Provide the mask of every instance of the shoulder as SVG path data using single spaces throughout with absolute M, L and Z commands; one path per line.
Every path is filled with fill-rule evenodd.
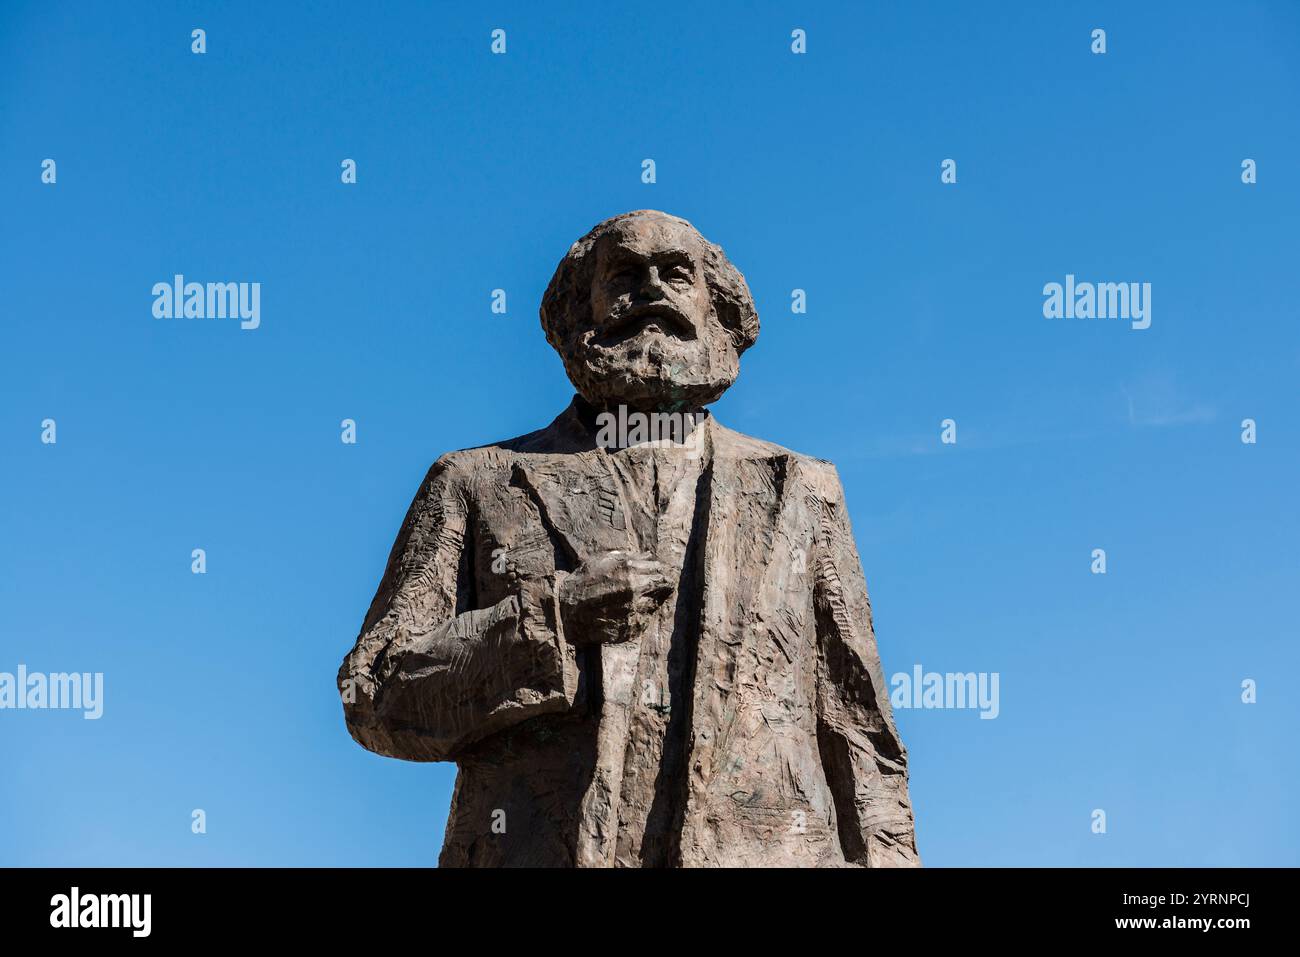
M 447 452 L 437 459 L 430 470 L 430 475 L 444 475 L 453 480 L 467 480 L 483 473 L 509 469 L 517 456 L 517 452 L 506 441 L 478 447 Z
M 561 451 L 571 451 L 566 448 L 557 449 L 556 429 L 552 426 L 522 435 L 474 447 L 447 452 L 440 456 L 429 469 L 424 482 L 424 488 L 438 487 L 461 492 L 471 492 L 474 487 L 484 482 L 499 484 L 506 480 L 517 463 L 537 457 L 549 457 Z
M 835 512 L 845 508 L 845 494 L 837 468 L 831 461 L 791 450 L 774 443 L 747 436 L 724 427 L 715 422 L 714 443 L 715 455 L 736 462 L 741 461 L 779 463 L 782 484 L 800 489 L 810 502 L 818 502 Z
M 834 464 L 828 460 L 797 452 L 774 443 L 742 434 L 714 422 L 715 453 L 737 459 L 784 459 L 792 469 L 797 469 L 811 481 L 836 487 L 840 484 L 837 470 Z

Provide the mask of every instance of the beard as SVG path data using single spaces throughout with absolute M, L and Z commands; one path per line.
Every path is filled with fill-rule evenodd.
M 582 398 L 596 408 L 607 409 L 621 404 L 638 411 L 669 411 L 699 408 L 715 401 L 733 384 L 739 373 L 739 358 L 728 336 L 721 330 L 710 330 L 698 338 L 685 339 L 660 331 L 646 330 L 615 343 L 599 343 L 591 332 L 583 336 L 564 351 L 564 363 L 568 376 Z

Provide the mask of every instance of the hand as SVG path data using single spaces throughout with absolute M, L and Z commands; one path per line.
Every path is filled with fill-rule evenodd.
M 565 635 L 574 645 L 626 641 L 640 632 L 674 588 L 664 565 L 646 553 L 611 551 L 589 559 L 567 577 L 561 586 L 559 597 Z

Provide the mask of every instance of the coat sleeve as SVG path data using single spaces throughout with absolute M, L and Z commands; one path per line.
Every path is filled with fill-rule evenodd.
M 472 540 L 469 518 L 474 506 L 464 477 L 446 456 L 433 466 L 413 501 L 388 560 L 387 567 L 353 650 L 344 658 L 337 680 L 349 732 L 358 743 L 379 754 L 417 761 L 455 760 L 462 750 L 493 733 L 531 717 L 566 710 L 572 703 L 577 682 L 573 648 L 559 637 L 554 580 L 519 582 L 508 596 L 487 608 L 472 608 L 474 597 Z
M 908 787 L 907 754 L 894 723 L 886 684 L 874 634 L 866 585 L 847 514 L 842 487 L 834 468 L 826 465 L 820 494 L 814 497 L 819 512 L 815 559 L 814 605 L 816 614 L 818 649 L 818 741 L 835 807 L 842 850 L 848 863 L 864 866 L 919 866 Z

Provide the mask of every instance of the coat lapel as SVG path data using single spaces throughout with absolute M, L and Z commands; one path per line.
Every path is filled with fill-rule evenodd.
M 625 508 L 616 481 L 601 451 L 564 456 L 562 460 L 542 458 L 535 462 L 521 461 L 514 466 L 516 476 L 535 498 L 542 512 L 543 518 L 568 552 L 568 556 L 575 565 L 594 555 L 613 550 L 628 550 L 634 547 Z
M 753 651 L 759 630 L 773 626 L 758 616 L 761 609 L 774 605 L 763 596 L 771 588 L 773 576 L 783 578 L 792 563 L 776 550 L 790 548 L 779 532 L 789 526 L 796 497 L 787 493 L 792 464 L 790 455 L 757 448 L 744 437 L 714 423 L 712 473 L 710 482 L 700 626 L 693 685 L 688 764 L 690 778 L 682 823 L 681 846 L 707 849 L 710 830 L 702 825 L 707 817 L 712 786 L 736 769 L 728 767 L 734 738 L 746 733 L 737 723 L 740 686 L 753 680 Z

